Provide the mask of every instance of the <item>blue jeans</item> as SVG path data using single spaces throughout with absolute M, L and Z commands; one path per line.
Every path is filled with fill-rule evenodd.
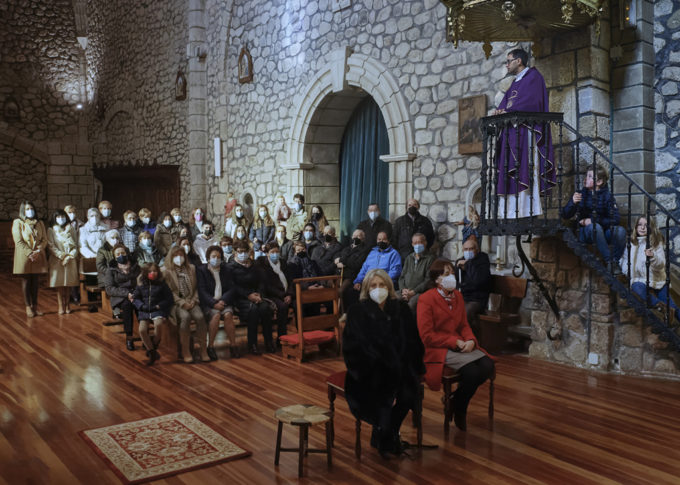
M 614 226 L 604 230 L 598 222 L 579 228 L 579 241 L 590 244 L 595 243 L 598 250 L 601 254 L 605 262 L 614 261 L 618 263 L 622 256 L 624 250 L 626 237 L 625 229 L 621 226 Z M 609 244 L 613 245 L 610 252 Z
M 666 304 L 668 298 L 668 305 L 673 311 L 676 319 L 680 320 L 680 310 L 673 300 L 668 297 L 668 289 L 668 285 L 664 285 L 661 289 L 657 290 L 653 288 L 648 288 L 646 284 L 641 282 L 636 282 L 632 284 L 632 291 L 639 296 L 643 301 L 647 301 L 648 306 L 654 307 L 660 303 Z

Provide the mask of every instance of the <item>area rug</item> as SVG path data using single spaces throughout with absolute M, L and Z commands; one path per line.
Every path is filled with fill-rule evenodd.
M 157 417 L 79 432 L 81 436 L 126 484 L 136 484 L 177 474 L 227 461 L 249 456 L 251 453 L 239 447 L 216 432 L 187 412 L 178 412 Z

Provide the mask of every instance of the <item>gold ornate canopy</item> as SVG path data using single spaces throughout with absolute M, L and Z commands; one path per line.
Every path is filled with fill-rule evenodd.
M 448 39 L 457 47 L 460 40 L 484 42 L 483 48 L 487 58 L 491 55 L 491 41 L 536 41 L 563 31 L 572 30 L 594 22 L 599 35 L 599 22 L 606 0 L 441 0 L 447 8 L 446 26 Z

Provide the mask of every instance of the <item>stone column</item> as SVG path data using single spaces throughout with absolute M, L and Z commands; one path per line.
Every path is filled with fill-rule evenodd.
M 205 59 L 206 47 L 205 42 L 206 38 L 203 2 L 199 0 L 189 0 L 188 21 L 187 20 L 189 40 L 187 51 L 188 57 L 187 88 L 187 103 L 188 160 L 190 183 L 190 193 L 188 199 L 190 207 L 205 207 L 207 200 L 207 162 L 208 154 L 207 117 L 207 76 Z
M 390 219 L 394 220 L 396 215 L 404 212 L 407 199 L 412 197 L 413 193 L 413 161 L 416 157 L 416 153 L 403 153 L 401 154 L 389 154 L 380 156 L 381 161 L 389 163 L 389 187 L 388 191 L 389 197 L 389 209 Z

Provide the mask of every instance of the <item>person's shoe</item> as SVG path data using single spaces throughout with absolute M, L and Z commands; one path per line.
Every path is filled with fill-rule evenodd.
M 91 313 L 97 313 L 98 311 L 98 309 L 96 305 L 91 305 L 88 307 L 88 311 Z
M 134 342 L 132 338 L 131 337 L 126 339 L 126 349 L 129 351 L 134 351 L 135 349 Z
M 26 313 L 27 317 L 31 318 L 35 316 L 35 314 L 31 306 L 26 306 Z
M 155 349 L 151 349 L 153 350 L 147 351 L 146 355 L 150 358 L 147 364 L 149 366 L 153 365 L 156 361 L 160 359 L 160 355 Z
M 37 316 L 43 316 L 44 314 L 44 312 L 40 311 L 37 306 L 35 306 L 33 307 L 33 311 L 36 317 Z
M 277 344 L 271 343 L 267 343 L 266 345 L 265 343 L 266 352 L 269 353 L 276 353 L 277 350 L 276 345 Z
M 211 358 L 208 354 L 207 351 L 203 351 L 200 355 L 201 362 L 205 362 L 204 363 L 213 361 L 212 360 Z
M 214 361 L 218 360 L 218 357 L 214 348 L 215 347 L 207 347 L 206 351 L 208 356 L 209 360 Z
M 466 412 L 454 412 L 454 421 L 455 425 L 458 429 L 462 431 L 466 431 L 467 428 L 466 423 Z
M 238 346 L 231 346 L 230 349 L 230 354 L 232 358 L 240 358 L 240 352 Z
M 194 359 L 193 355 L 189 354 L 190 355 L 184 355 L 182 361 L 183 359 L 183 362 L 188 364 L 190 363 L 194 363 Z
M 618 262 L 614 261 L 609 261 L 607 264 L 607 269 L 612 275 L 617 276 L 621 275 L 622 274 L 622 270 Z
M 253 355 L 261 355 L 261 353 L 258 348 L 257 345 L 252 345 L 249 349 L 249 353 Z

